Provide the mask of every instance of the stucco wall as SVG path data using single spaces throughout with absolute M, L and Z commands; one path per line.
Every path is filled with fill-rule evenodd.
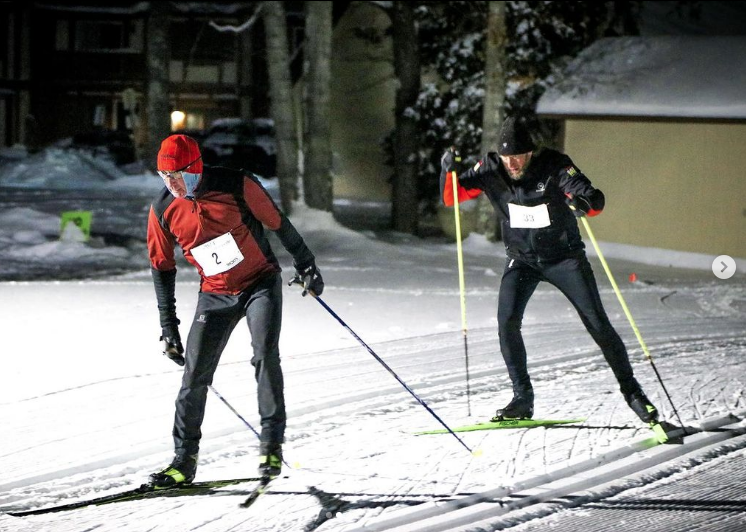
M 565 151 L 598 188 L 605 193 L 607 201 L 604 214 L 591 220 L 596 238 L 604 241 L 717 255 L 726 254 L 741 258 L 746 257 L 746 124 L 687 122 L 588 120 L 571 119 L 566 121 Z
M 391 23 L 388 15 L 371 3 L 353 2 L 335 27 L 333 39 L 331 112 L 332 144 L 334 155 L 334 196 L 375 201 L 390 200 L 390 179 L 392 168 L 383 164 L 386 159 L 381 141 L 394 128 L 394 116 L 395 80 L 393 70 L 393 55 L 390 36 L 384 34 Z M 375 37 L 373 43 L 357 36 L 361 31 L 365 34 Z

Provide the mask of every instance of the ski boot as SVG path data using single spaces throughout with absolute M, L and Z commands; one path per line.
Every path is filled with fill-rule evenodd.
M 282 453 L 281 444 L 262 442 L 260 444 L 260 461 L 258 469 L 258 473 L 263 477 L 275 478 L 281 473 L 282 463 Z
M 656 408 L 641 390 L 637 390 L 629 394 L 625 395 L 625 400 L 629 406 L 642 422 L 649 424 L 658 422 L 658 412 Z
M 629 406 L 638 417 L 652 429 L 659 443 L 664 443 L 669 440 L 665 429 L 661 424 L 658 417 L 658 412 L 656 408 L 641 390 L 637 390 L 625 396 L 625 400 Z
M 508 419 L 531 419 L 533 416 L 533 394 L 524 394 L 520 395 L 515 395 L 508 405 L 496 411 L 496 415 L 490 420 L 493 422 L 502 421 Z
M 174 487 L 181 484 L 191 484 L 196 474 L 198 455 L 183 455 L 177 454 L 169 466 L 158 472 L 151 474 L 149 478 L 151 487 L 155 489 L 166 489 Z

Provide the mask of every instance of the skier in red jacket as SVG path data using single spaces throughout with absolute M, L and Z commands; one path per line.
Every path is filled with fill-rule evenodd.
M 261 421 L 259 472 L 263 475 L 276 476 L 280 473 L 286 417 L 281 366 L 278 345 L 281 325 L 282 303 L 281 269 L 265 233 L 265 228 L 273 231 L 293 258 L 296 276 L 308 291 L 321 295 L 324 284 L 313 255 L 293 225 L 277 207 L 254 175 L 219 167 L 204 168 L 196 140 L 184 135 L 171 135 L 163 141 L 157 159 L 158 172 L 166 186 L 151 205 L 148 223 L 147 242 L 160 319 L 165 355 L 184 367 L 182 385 L 177 397 L 173 431 L 175 457 L 169 466 L 149 476 L 153 486 L 161 488 L 191 482 L 195 477 L 207 392 L 222 353 L 235 326 L 245 318 L 251 333 L 259 413 Z M 197 306 L 184 351 L 179 332 L 175 301 L 176 264 L 174 254 L 176 244 L 181 247 L 185 259 L 198 270 L 201 280 Z

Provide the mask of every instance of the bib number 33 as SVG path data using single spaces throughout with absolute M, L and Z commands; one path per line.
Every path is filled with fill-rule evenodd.
M 542 228 L 551 225 L 547 205 L 543 204 L 531 207 L 524 206 L 508 203 L 510 222 L 510 227 L 515 228 Z
M 230 233 L 226 233 L 218 237 L 192 249 L 191 253 L 202 269 L 205 276 L 210 276 L 225 272 L 231 269 L 244 260 L 244 258 L 233 237 Z

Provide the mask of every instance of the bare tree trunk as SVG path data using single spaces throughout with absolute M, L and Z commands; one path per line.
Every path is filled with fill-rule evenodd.
M 146 144 L 144 156 L 146 166 L 152 169 L 156 169 L 156 161 L 161 141 L 171 133 L 169 90 L 170 46 L 168 39 L 169 27 L 169 2 L 152 2 L 150 16 L 147 29 L 147 59 L 148 77 L 147 81 L 146 128 Z
M 304 195 L 306 203 L 309 207 L 331 212 L 333 207 L 331 128 L 329 116 L 332 30 L 332 1 L 309 1 L 305 3 L 306 15 L 305 80 L 306 78 L 305 109 L 307 113 L 304 166 Z
M 414 117 L 411 112 L 417 101 L 420 89 L 420 66 L 418 52 L 418 42 L 414 18 L 414 10 L 412 2 L 394 1 L 392 15 L 393 33 L 394 69 L 399 83 L 396 94 L 395 113 L 396 126 L 394 138 L 394 165 L 395 169 L 392 204 L 392 219 L 394 230 L 415 234 L 418 228 L 418 188 L 417 184 L 418 152 L 418 136 Z
M 283 1 L 265 1 L 263 7 L 263 18 L 265 27 L 271 103 L 270 110 L 275 126 L 277 149 L 277 170 L 282 208 L 286 214 L 290 214 L 293 202 L 297 197 L 298 161 L 298 141 L 295 127 L 294 108 L 292 94 L 292 83 L 290 74 L 286 19 Z
M 505 50 L 507 41 L 506 14 L 506 1 L 489 1 L 489 8 L 487 30 L 485 77 L 485 93 L 483 113 L 482 153 L 486 153 L 497 146 L 500 128 L 504 117 L 504 106 L 506 87 L 506 54 Z M 489 240 L 496 240 L 501 237 L 496 215 L 489 201 L 485 196 L 481 195 L 478 205 L 477 231 L 486 235 Z
M 237 59 L 237 65 L 239 65 L 239 116 L 244 119 L 249 119 L 253 118 L 253 93 L 254 87 L 252 58 L 253 52 L 253 38 L 252 31 L 244 31 L 239 34 L 239 41 L 240 45 L 236 51 Z

